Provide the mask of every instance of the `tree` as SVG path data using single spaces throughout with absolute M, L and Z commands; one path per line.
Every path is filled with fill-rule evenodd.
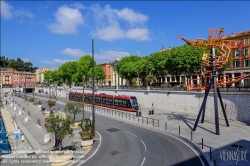
M 63 81 L 63 82 L 68 81 L 71 86 L 72 80 L 72 76 L 76 73 L 78 65 L 78 62 L 74 61 L 69 61 L 71 62 L 67 62 L 62 65 L 58 68 L 58 72 L 61 77 Z
M 89 80 L 91 76 L 92 74 L 90 76 L 90 72 L 89 71 L 91 70 L 92 66 L 92 57 L 89 55 L 84 55 L 86 56 L 82 56 L 78 61 L 77 71 L 79 74 L 79 75 L 81 78 L 82 80 L 82 76 L 85 76 L 85 80 Z M 95 64 L 96 66 L 96 63 Z
M 54 115 L 55 114 L 50 114 L 48 118 L 45 120 L 48 122 L 46 126 L 47 133 L 48 132 L 50 132 L 58 136 L 60 139 L 62 141 L 66 135 L 69 135 L 69 137 L 73 137 L 74 136 L 73 129 L 71 127 L 72 124 L 74 124 L 74 119 L 71 117 L 67 117 L 64 119 L 60 114 Z M 61 144 L 59 144 L 59 151 L 61 151 Z
M 136 66 L 136 62 L 140 60 L 142 58 L 136 55 L 130 55 L 132 56 L 127 56 L 123 58 L 117 63 L 116 68 L 116 69 L 118 73 L 121 78 L 124 78 L 128 80 L 130 85 L 132 85 L 132 80 L 138 76 L 138 68 Z
M 56 101 L 54 100 L 50 100 L 50 99 L 46 101 L 47 105 L 49 106 L 49 110 L 51 110 L 51 106 L 52 107 L 56 105 Z
M 36 67 L 33 67 L 33 64 L 30 62 L 24 62 L 22 59 L 18 58 L 17 59 L 17 60 L 5 58 L 5 56 L 0 56 L 0 66 L 5 68 L 9 67 L 7 68 L 12 68 L 19 71 L 23 71 L 36 72 L 34 71 L 39 68 Z
M 149 56 L 148 61 L 148 65 L 150 69 L 151 73 L 151 74 L 156 75 L 158 81 L 159 79 L 159 77 L 164 75 L 165 74 L 164 71 L 166 70 L 166 66 L 165 65 L 169 55 L 169 51 L 161 51 L 163 52 L 159 52 L 152 54 L 154 55 Z
M 89 140 L 93 138 L 94 134 L 94 130 L 92 124 L 91 126 L 91 122 L 89 118 L 85 118 L 84 121 L 82 121 L 79 125 L 81 128 L 82 130 L 83 131 L 79 132 L 81 139 L 82 140 Z
M 169 52 L 169 56 L 168 57 L 165 65 L 168 72 L 169 73 L 173 75 L 176 75 L 178 83 L 180 81 L 179 78 L 180 74 L 185 74 L 188 78 L 194 73 L 198 70 L 199 66 L 200 61 L 201 63 L 201 58 L 203 54 L 203 50 L 199 48 L 194 47 L 189 45 L 182 45 L 184 46 L 180 46 L 172 48 Z
M 94 69 L 94 75 L 97 80 L 97 81 L 105 79 L 106 76 L 102 67 L 100 66 L 95 66 Z M 91 68 L 88 73 L 89 76 L 92 76 L 92 68 Z
M 75 116 L 76 114 L 81 112 L 82 111 L 82 107 L 83 107 L 82 103 L 76 102 L 70 102 L 72 101 L 68 102 L 67 103 L 65 106 L 64 110 L 69 112 L 69 113 L 74 115 L 74 119 L 75 121 Z

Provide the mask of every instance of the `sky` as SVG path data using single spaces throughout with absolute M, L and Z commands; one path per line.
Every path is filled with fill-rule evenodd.
M 98 1 L 13 1 L 1 1 L 1 55 L 11 59 L 21 58 L 25 62 L 30 62 L 36 67 L 41 68 L 45 67 L 52 68 L 58 67 L 68 61 L 77 60 L 82 56 L 87 54 L 92 55 L 92 39 L 94 39 L 95 62 L 99 63 L 112 62 L 119 58 L 130 55 L 147 56 L 160 50 L 163 44 L 166 48 L 180 46 L 186 43 L 177 36 L 178 35 L 192 39 L 199 37 L 208 39 L 208 28 L 225 28 L 225 35 L 245 31 L 250 29 L 250 2 L 244 1 L 202 1 L 200 2 L 194 1 Z

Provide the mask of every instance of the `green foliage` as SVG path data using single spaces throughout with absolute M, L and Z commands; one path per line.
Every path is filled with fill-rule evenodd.
M 152 54 L 154 55 L 149 56 L 149 57 L 147 61 L 148 66 L 149 70 L 150 68 L 151 74 L 158 76 L 156 77 L 159 78 L 159 76 L 163 76 L 164 75 L 164 71 L 166 68 L 166 63 L 169 56 L 169 51 L 162 51 L 164 52 L 159 52 Z
M 39 99 L 37 104 L 39 105 L 42 105 L 41 99 L 40 101 Z
M 82 56 L 78 61 L 77 71 L 81 77 L 84 76 L 85 76 L 85 80 L 89 80 L 90 76 L 91 76 L 89 71 L 91 70 L 92 66 L 92 57 L 89 55 L 84 55 L 86 56 Z M 96 63 L 95 64 L 96 66 Z
M 47 100 L 46 102 L 49 107 L 50 110 L 51 108 L 52 107 L 56 105 L 56 101 L 54 100 L 49 100 L 51 99 Z
M 31 99 L 30 97 L 28 101 L 31 102 L 29 103 L 34 102 L 34 97 L 31 97 Z
M 169 55 L 167 60 L 166 63 L 166 68 L 168 72 L 169 73 L 177 76 L 177 81 L 181 81 L 179 79 L 179 75 L 182 73 L 187 74 L 185 75 L 189 76 L 198 70 L 200 61 L 201 63 L 201 58 L 203 54 L 203 50 L 200 49 L 189 45 L 182 45 L 184 46 L 180 46 L 173 48 L 169 51 Z
M 142 58 L 136 55 L 130 55 L 132 56 L 127 56 L 123 58 L 117 63 L 116 68 L 116 69 L 118 73 L 121 78 L 124 78 L 128 80 L 130 85 L 132 85 L 132 81 L 134 77 L 135 78 L 138 77 L 139 73 L 138 72 L 142 70 L 140 68 L 136 66 L 136 63 L 140 64 L 139 63 L 138 61 L 142 60 L 140 59 Z
M 74 61 L 69 61 L 71 62 L 67 62 L 62 65 L 58 68 L 58 75 L 60 75 L 60 78 L 61 76 L 63 82 L 68 81 L 71 85 L 72 80 L 72 76 L 76 73 L 78 66 L 78 62 Z M 76 79 L 75 77 L 74 79 Z
M 58 114 L 55 116 L 54 114 L 50 114 L 48 118 L 46 118 L 46 120 L 48 123 L 46 126 L 47 133 L 48 132 L 50 132 L 56 135 L 62 140 L 63 140 L 66 135 L 69 135 L 69 137 L 73 137 L 74 135 L 73 130 L 70 126 L 74 124 L 74 119 L 71 117 L 66 117 L 65 119 L 59 114 Z M 59 143 L 59 149 L 61 152 L 61 146 Z
M 83 131 L 79 132 L 80 136 L 82 140 L 89 140 L 93 138 L 94 134 L 93 125 L 92 127 L 91 122 L 89 118 L 85 118 L 84 121 L 83 121 L 77 126 L 80 126 L 82 130 Z
M 19 58 L 17 58 L 17 60 L 5 58 L 5 56 L 0 56 L 0 66 L 3 66 L 5 68 L 12 68 L 19 71 L 23 71 L 36 72 L 34 71 L 39 68 L 36 67 L 33 67 L 33 64 L 30 62 L 25 62 L 21 59 Z
M 83 104 L 78 102 L 70 102 L 72 101 L 68 102 L 67 103 L 64 108 L 64 110 L 69 112 L 69 113 L 74 115 L 74 119 L 75 121 L 75 116 L 78 112 L 79 113 L 83 111 L 82 107 L 83 109 Z

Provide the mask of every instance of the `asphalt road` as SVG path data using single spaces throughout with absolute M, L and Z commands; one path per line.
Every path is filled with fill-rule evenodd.
M 154 131 L 137 126 L 117 120 L 110 118 L 102 116 L 96 114 L 96 130 L 100 135 L 100 140 L 98 145 L 95 145 L 93 149 L 77 164 L 74 166 L 81 166 L 79 165 L 94 166 L 167 166 L 171 165 L 180 166 L 196 166 L 207 165 L 206 161 L 204 161 L 202 156 L 198 157 L 198 153 L 183 142 L 173 137 L 160 132 Z M 58 102 L 56 106 L 63 110 L 64 106 L 62 102 Z M 80 121 L 82 115 L 78 114 L 75 118 Z M 85 117 L 89 117 L 90 113 L 85 111 Z M 44 96 L 43 94 L 39 94 L 39 96 Z M 65 98 L 62 100 L 67 101 Z M 46 107 L 48 106 L 42 105 Z M 96 153 L 93 155 L 91 154 Z

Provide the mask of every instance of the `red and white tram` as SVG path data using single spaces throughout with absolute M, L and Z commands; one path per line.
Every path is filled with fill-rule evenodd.
M 139 110 L 139 109 L 136 96 L 125 96 L 115 95 L 99 94 L 95 94 L 95 105 L 105 107 L 121 110 L 125 111 L 136 112 Z M 69 100 L 71 101 L 82 102 L 83 94 L 79 92 L 70 92 L 69 95 Z M 91 93 L 84 93 L 84 103 L 92 104 L 92 101 L 93 97 Z

